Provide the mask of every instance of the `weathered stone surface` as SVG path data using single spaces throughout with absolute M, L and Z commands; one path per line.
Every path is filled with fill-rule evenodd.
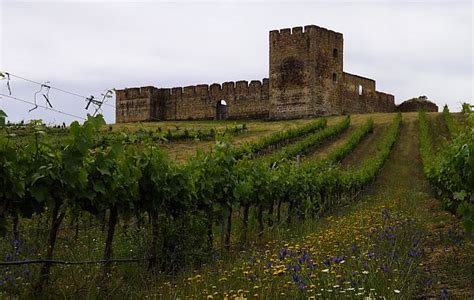
M 148 120 L 152 120 L 155 118 L 156 110 L 157 88 L 153 87 L 144 87 L 140 88 L 134 88 L 116 91 L 116 121 L 117 123 L 141 121 Z
M 397 110 L 401 112 L 415 112 L 421 110 L 423 110 L 429 112 L 438 112 L 438 106 L 434 103 L 428 100 L 429 99 L 425 96 L 420 96 L 420 97 L 407 100 L 403 102 L 399 105 L 397 106 Z
M 340 114 L 342 110 L 341 98 L 343 83 L 343 34 L 312 25 L 311 25 L 303 28 L 299 27 L 270 32 L 270 100 L 271 104 L 269 118 L 276 119 L 297 118 L 318 115 Z
M 343 72 L 343 34 L 314 25 L 304 26 L 270 31 L 269 35 L 270 47 L 269 51 L 270 67 L 269 78 L 261 80 L 229 82 L 217 84 L 169 88 L 146 87 L 118 90 L 116 100 L 117 104 L 116 115 L 116 123 L 126 122 L 160 120 L 200 120 L 221 118 L 236 119 L 285 119 L 348 113 L 389 112 L 395 111 L 394 96 L 376 91 L 375 80 Z M 225 100 L 228 109 L 223 110 L 220 106 L 221 100 Z M 221 111 L 226 111 L 224 117 Z

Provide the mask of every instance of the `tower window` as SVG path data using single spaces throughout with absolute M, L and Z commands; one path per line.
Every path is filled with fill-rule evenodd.
M 337 74 L 335 73 L 332 74 L 332 79 L 335 84 L 337 81 Z
M 362 95 L 363 89 L 362 85 L 358 85 L 358 94 L 361 95 Z
M 336 59 L 338 58 L 338 51 L 335 47 L 333 50 L 333 58 Z

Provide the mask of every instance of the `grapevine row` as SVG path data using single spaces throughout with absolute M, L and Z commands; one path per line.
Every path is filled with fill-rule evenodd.
M 325 161 L 332 163 L 339 162 L 345 157 L 360 143 L 363 138 L 373 131 L 374 122 L 372 118 L 369 118 L 364 124 L 355 131 L 345 143 L 327 155 Z
M 449 133 L 452 139 L 458 132 L 458 125 L 451 114 L 447 105 L 445 105 L 443 109 L 443 117 L 446 125 L 448 129 Z
M 141 128 L 134 132 L 126 133 L 115 131 L 114 132 L 110 126 L 108 131 L 101 133 L 101 137 L 102 143 L 112 143 L 121 140 L 128 143 L 135 143 L 143 141 L 144 139 L 151 140 L 156 142 L 161 141 L 167 141 L 202 140 L 213 140 L 218 136 L 230 135 L 234 136 L 247 131 L 247 124 L 236 124 L 235 126 L 219 129 L 213 128 L 206 130 L 196 129 L 191 130 L 187 129 L 181 130 L 180 129 L 163 131 L 161 127 L 159 127 L 154 131 Z M 35 129 L 41 128 L 50 135 L 60 138 L 67 136 L 68 130 L 64 128 L 48 127 L 37 120 L 24 125 L 18 126 L 12 128 L 4 127 L 7 133 L 15 137 L 27 137 L 34 133 Z
M 449 111 L 446 107 L 443 112 L 448 128 L 452 135 L 451 141 L 438 153 L 432 152 L 432 143 L 427 116 L 425 112 L 419 111 L 420 153 L 424 167 L 424 172 L 431 186 L 445 208 L 462 216 L 465 229 L 469 232 L 473 230 L 474 220 L 474 114 L 472 111 L 472 106 L 466 104 L 464 107 L 464 113 L 467 123 L 465 128 L 454 127 L 452 123 L 452 116 L 449 116 Z
M 282 132 L 278 132 L 267 137 L 265 137 L 255 142 L 245 144 L 234 152 L 237 159 L 243 158 L 245 156 L 255 156 L 267 152 L 271 151 L 276 148 L 290 143 L 296 139 L 307 135 L 322 129 L 326 128 L 327 124 L 327 120 L 324 118 L 318 118 L 307 125 L 302 127 L 296 128 L 292 128 Z
M 105 123 L 101 117 L 91 117 L 81 126 L 76 122 L 72 124 L 68 135 L 61 144 L 52 144 L 37 131 L 26 146 L 18 147 L 8 138 L 0 137 L 0 216 L 2 225 L 6 224 L 7 217 L 21 216 L 28 219 L 34 214 L 49 213 L 49 231 L 44 260 L 52 261 L 59 227 L 68 213 L 86 212 L 99 218 L 107 215 L 107 230 L 104 250 L 105 272 L 109 274 L 115 228 L 121 219 L 133 215 L 146 215 L 150 222 L 151 239 L 149 253 L 149 266 L 153 268 L 160 264 L 160 238 L 163 224 L 170 222 L 187 222 L 192 217 L 201 219 L 206 225 L 207 233 L 205 238 L 196 239 L 195 248 L 205 248 L 210 253 L 215 246 L 213 224 L 221 224 L 220 245 L 230 248 L 233 209 L 242 209 L 242 245 L 246 244 L 249 213 L 250 208 L 256 210 L 259 234 L 283 219 L 281 208 L 282 204 L 288 205 L 286 219 L 288 223 L 295 218 L 316 217 L 331 207 L 336 207 L 339 203 L 351 198 L 367 184 L 373 180 L 387 158 L 396 139 L 402 116 L 398 113 L 375 155 L 366 161 L 359 169 L 349 171 L 330 165 L 323 170 L 316 162 L 297 167 L 292 160 L 270 169 L 265 161 L 245 158 L 238 162 L 234 151 L 229 144 L 219 142 L 214 152 L 193 157 L 184 166 L 176 165 L 152 142 L 141 145 L 118 143 L 103 147 L 97 147 L 97 134 Z M 41 289 L 48 281 L 50 265 L 47 261 L 42 268 L 37 288 Z M 349 151 L 344 148 L 341 152 Z
M 285 159 L 290 159 L 298 155 L 303 155 L 313 150 L 317 146 L 326 140 L 339 134 L 348 128 L 350 124 L 350 117 L 346 116 L 342 121 L 333 126 L 327 127 L 310 135 L 302 140 L 284 147 L 278 151 L 265 158 L 265 159 L 271 163 L 281 161 Z

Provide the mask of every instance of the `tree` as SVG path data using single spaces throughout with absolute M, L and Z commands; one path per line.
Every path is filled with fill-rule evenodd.
M 0 126 L 4 126 L 6 122 L 6 117 L 8 117 L 6 113 L 2 110 L 0 110 Z

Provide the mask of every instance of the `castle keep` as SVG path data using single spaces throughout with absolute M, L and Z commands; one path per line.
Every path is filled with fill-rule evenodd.
M 141 121 L 162 120 L 246 119 L 281 119 L 300 118 L 314 116 L 377 112 L 395 112 L 394 96 L 376 91 L 375 80 L 343 72 L 343 34 L 313 25 L 308 26 L 270 31 L 269 38 L 270 52 L 269 77 L 261 80 L 229 82 L 170 88 L 157 88 L 152 86 L 116 90 L 116 123 Z

